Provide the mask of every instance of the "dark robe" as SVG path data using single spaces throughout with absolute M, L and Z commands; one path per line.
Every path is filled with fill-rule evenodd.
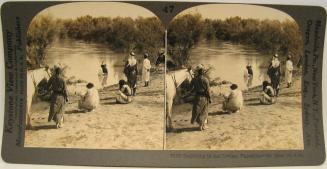
M 246 66 L 248 72 L 248 76 L 249 75 L 253 76 L 253 71 L 252 66 Z
M 135 65 L 131 66 L 128 64 L 128 60 L 127 63 L 126 63 L 124 72 L 127 78 L 127 82 L 129 86 L 131 89 L 136 88 L 137 78 L 138 71 L 137 66 L 137 62 Z
M 108 70 L 106 66 L 106 64 L 102 64 L 101 67 L 103 74 L 108 74 Z
M 55 75 L 50 78 L 48 83 L 48 87 L 52 92 L 51 99 L 49 116 L 48 117 L 48 121 L 54 120 L 54 121 L 58 123 L 61 118 L 63 117 L 65 105 L 66 100 L 68 96 L 67 93 L 66 85 L 64 80 L 62 77 Z
M 192 116 L 191 121 L 192 125 L 195 121 L 196 122 L 201 125 L 204 124 L 207 119 L 208 115 L 208 106 L 210 99 L 210 89 L 209 80 L 205 77 L 201 75 L 198 76 L 192 80 L 191 85 L 196 94 L 193 103 Z
M 281 75 L 280 66 L 279 66 L 275 68 L 271 66 L 269 66 L 268 71 L 267 73 L 271 81 L 272 86 L 274 90 L 278 93 L 279 88 L 280 80 Z

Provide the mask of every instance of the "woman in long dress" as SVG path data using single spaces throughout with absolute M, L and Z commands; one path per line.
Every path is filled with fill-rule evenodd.
M 56 127 L 59 128 L 63 127 L 65 105 L 67 101 L 68 103 L 68 97 L 66 85 L 65 81 L 62 76 L 62 72 L 61 68 L 57 67 L 56 69 L 55 67 L 54 73 L 50 79 L 49 80 L 47 88 L 50 89 L 52 94 L 51 97 L 50 109 L 48 119 L 49 123 L 52 120 L 56 122 Z

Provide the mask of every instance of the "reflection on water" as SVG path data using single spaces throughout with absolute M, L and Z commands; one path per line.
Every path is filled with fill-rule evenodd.
M 68 67 L 66 72 L 66 76 L 69 77 L 75 76 L 76 79 L 79 79 L 94 83 L 97 87 L 101 87 L 101 82 L 98 75 L 102 72 L 101 68 L 101 64 L 103 61 L 106 63 L 109 73 L 107 83 L 109 85 L 116 84 L 120 78 L 125 78 L 123 71 L 123 66 L 126 54 L 118 54 L 114 52 L 104 45 L 92 43 L 87 43 L 82 41 L 78 41 L 66 39 L 67 40 L 59 40 L 53 43 L 47 52 L 46 63 L 50 66 L 57 64 L 67 65 Z
M 226 80 L 236 84 L 242 89 L 244 89 L 261 84 L 263 80 L 267 79 L 266 72 L 266 67 L 268 63 L 271 56 L 264 55 L 255 50 L 255 49 L 248 46 L 226 42 L 217 42 L 215 41 L 211 42 L 202 42 L 190 51 L 190 61 L 192 65 L 203 64 L 212 67 L 211 76 L 214 78 L 219 77 L 223 80 Z M 252 64 L 253 74 L 253 78 L 244 78 L 245 74 L 247 71 L 246 67 L 248 64 Z

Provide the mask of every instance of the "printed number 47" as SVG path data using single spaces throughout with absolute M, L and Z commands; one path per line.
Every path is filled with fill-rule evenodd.
M 168 5 L 164 7 L 163 11 L 166 13 L 172 13 L 174 8 L 174 6 L 172 5 Z

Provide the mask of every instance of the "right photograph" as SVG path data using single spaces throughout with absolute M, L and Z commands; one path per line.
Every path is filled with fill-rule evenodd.
M 288 14 L 273 8 L 253 5 L 235 4 L 207 4 L 193 7 L 183 11 L 172 20 L 168 28 L 167 36 L 168 40 L 166 62 L 167 69 L 166 78 L 166 134 L 165 149 L 170 150 L 303 150 L 302 105 L 301 85 L 303 48 L 303 39 L 301 31 L 295 20 Z

